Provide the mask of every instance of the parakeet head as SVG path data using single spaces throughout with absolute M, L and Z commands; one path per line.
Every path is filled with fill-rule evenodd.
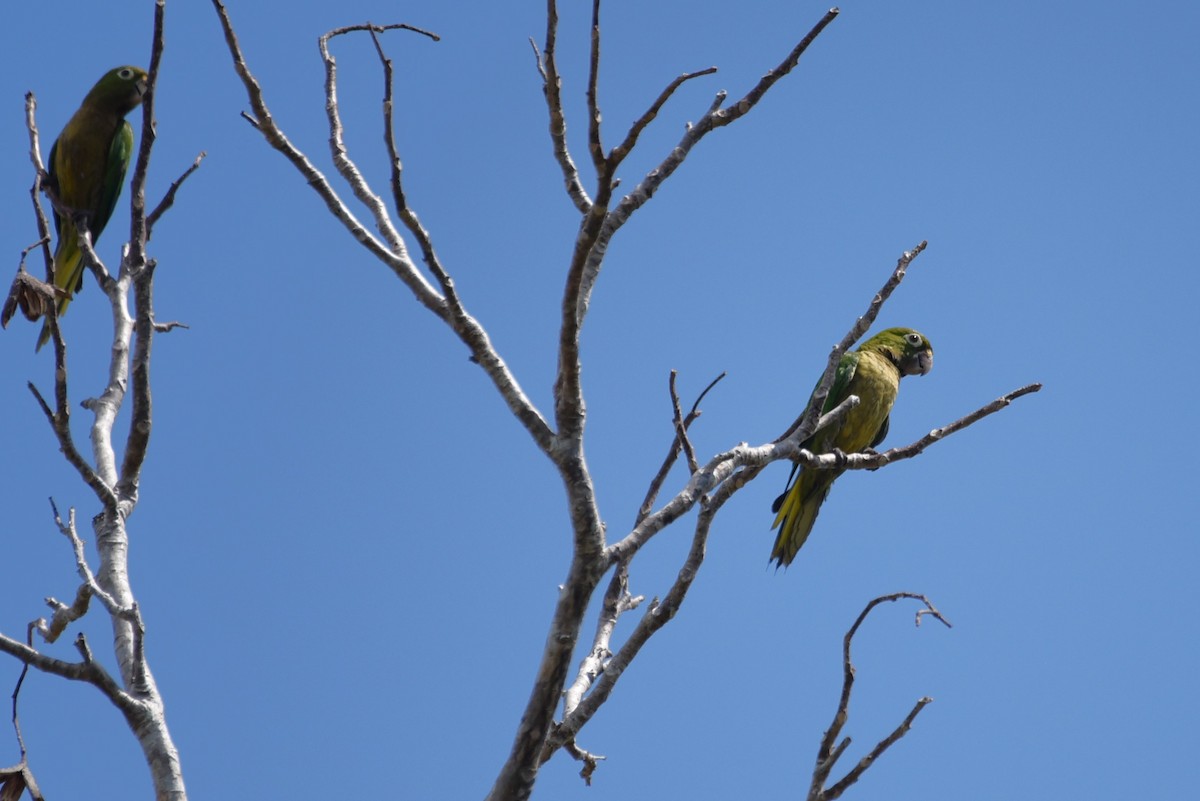
M 931 370 L 933 362 L 933 349 L 927 338 L 913 329 L 898 327 L 884 330 L 877 334 L 861 346 L 860 350 L 873 350 L 881 353 L 895 364 L 901 375 L 925 375 Z
M 84 104 L 95 106 L 112 111 L 122 117 L 140 104 L 147 85 L 147 73 L 137 66 L 123 66 L 112 69 L 101 78 L 85 97 Z

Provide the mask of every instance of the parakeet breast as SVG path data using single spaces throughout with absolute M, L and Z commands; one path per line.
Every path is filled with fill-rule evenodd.
M 112 140 L 123 120 L 85 108 L 77 112 L 68 123 L 57 143 L 55 170 L 59 187 L 60 199 L 68 208 L 84 211 L 93 211 L 102 192 Z
M 860 404 L 848 414 L 845 422 L 835 438 L 834 445 L 846 453 L 857 452 L 869 447 L 890 413 L 898 392 L 900 376 L 894 364 L 880 354 L 873 352 L 863 352 L 854 375 L 848 387 L 848 393 L 860 397 Z

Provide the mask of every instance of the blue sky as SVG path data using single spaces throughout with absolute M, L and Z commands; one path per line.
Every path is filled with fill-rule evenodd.
M 544 798 L 796 798 L 839 693 L 841 636 L 869 598 L 900 590 L 926 593 L 956 626 L 912 626 L 912 604 L 880 608 L 859 634 L 847 768 L 926 694 L 936 700 L 847 798 L 1183 798 L 1200 714 L 1193 574 L 1198 563 L 1193 459 L 1171 436 L 1194 418 L 1195 371 L 1185 348 L 1196 322 L 1200 9 L 1187 2 L 1159 2 L 1149 14 L 1115 2 L 849 3 L 789 76 L 745 120 L 711 135 L 613 242 L 583 336 L 591 464 L 611 536 L 625 532 L 670 440 L 669 369 L 687 400 L 725 370 L 692 433 L 699 456 L 774 438 L 798 413 L 827 355 L 908 247 L 930 241 L 878 322 L 920 328 L 936 346 L 935 370 L 903 385 L 887 445 L 903 444 L 1031 380 L 1046 389 L 905 463 L 840 479 L 808 544 L 788 572 L 768 570 L 770 506 L 788 471 L 775 465 L 728 504 L 714 527 L 705 564 L 680 615 L 650 643 L 580 741 L 608 758 L 586 789 L 563 754 L 544 768 L 537 790 Z M 209 154 L 153 237 L 158 316 L 192 326 L 155 340 L 155 434 L 131 528 L 134 585 L 150 631 L 147 645 L 193 797 L 483 797 L 508 751 L 570 554 L 562 486 L 462 347 L 333 221 L 300 177 L 237 115 L 246 106 L 208 4 L 170 2 L 150 195 L 157 198 L 202 149 Z M 398 133 L 409 194 L 466 300 L 536 403 L 549 408 L 558 300 L 577 220 L 551 156 L 541 92 L 527 38 L 544 36 L 543 3 L 298 3 L 230 1 L 243 46 L 282 128 L 329 174 L 316 36 L 338 24 L 401 21 L 437 31 L 443 41 L 390 33 L 384 40 L 398 68 Z M 658 162 L 721 88 L 739 97 L 825 13 L 818 3 L 668 2 L 606 5 L 601 104 L 610 145 L 678 73 L 718 65 L 719 73 L 687 84 L 669 103 L 621 172 L 628 187 Z M 9 5 L 2 18 L 14 32 L 0 71 L 0 205 L 10 270 L 34 234 L 22 95 L 35 90 L 44 148 L 105 69 L 148 60 L 152 2 L 89 3 Z M 18 321 L 0 336 L 0 396 L 6 452 L 0 630 L 19 637 L 46 595 L 70 598 L 76 585 L 68 547 L 53 528 L 46 496 L 90 519 L 97 507 L 60 455 L 24 383 L 51 386 L 51 354 L 33 355 L 36 328 Z M 95 690 L 35 675 L 23 689 L 21 715 L 34 769 L 48 797 L 146 797 L 151 785 L 137 745 Z M 382 83 L 368 39 L 336 42 L 350 151 L 380 189 L 387 177 L 378 124 Z M 110 329 L 91 282 L 65 319 L 75 400 L 100 391 Z M 563 3 L 559 48 L 573 149 L 584 164 L 585 3 Z M 689 545 L 687 527 L 662 533 L 633 564 L 633 592 L 665 593 Z M 129 220 L 124 197 L 98 248 L 113 267 Z M 81 627 L 99 644 L 107 628 L 96 613 Z M 0 736 L 0 763 L 16 762 L 15 744 Z M 0 686 L 16 679 L 18 665 L 0 661 Z

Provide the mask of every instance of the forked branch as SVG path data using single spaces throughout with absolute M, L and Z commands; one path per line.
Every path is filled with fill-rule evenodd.
M 838 739 L 849 717 L 849 708 L 856 671 L 851 660 L 851 646 L 854 636 L 871 611 L 880 604 L 905 599 L 919 599 L 925 606 L 916 613 L 915 622 L 919 627 L 923 616 L 930 615 L 950 628 L 950 623 L 924 595 L 907 592 L 899 592 L 878 597 L 869 602 L 843 638 L 843 683 L 834 719 L 820 741 L 807 801 L 833 801 L 858 780 L 869 767 L 889 748 L 906 734 L 920 711 L 933 700 L 927 696 L 919 699 L 900 724 L 888 735 L 881 740 L 841 779 L 831 787 L 827 787 L 828 778 L 836 763 L 851 742 L 850 738 Z

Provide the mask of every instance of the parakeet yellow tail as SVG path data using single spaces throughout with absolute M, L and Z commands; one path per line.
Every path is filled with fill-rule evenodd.
M 772 508 L 778 513 L 771 528 L 779 527 L 779 531 L 770 558 L 778 565 L 790 564 L 807 539 L 814 525 L 821 506 L 825 500 L 834 481 L 842 471 L 832 470 L 801 470 L 799 475 L 787 490 L 777 498 Z

